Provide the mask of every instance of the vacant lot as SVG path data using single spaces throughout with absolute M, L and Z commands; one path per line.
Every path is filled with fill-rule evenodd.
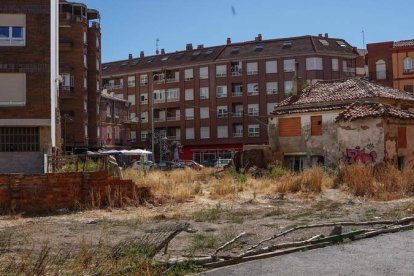
M 0 217 L 0 273 L 8 275 L 31 274 L 90 274 L 159 275 L 166 269 L 158 263 L 181 256 L 204 256 L 212 254 L 219 246 L 246 231 L 243 237 L 223 250 L 220 254 L 229 255 L 239 254 L 259 241 L 294 226 L 306 224 L 326 222 L 378 220 L 388 218 L 398 218 L 414 214 L 414 198 L 410 197 L 413 191 L 405 174 L 394 171 L 394 179 L 388 173 L 386 181 L 394 181 L 400 188 L 387 187 L 378 175 L 369 175 L 364 167 L 346 168 L 364 179 L 357 181 L 349 178 L 350 172 L 327 172 L 320 169 L 309 170 L 299 175 L 294 175 L 279 168 L 255 178 L 248 174 L 237 173 L 232 170 L 219 173 L 209 170 L 202 171 L 146 172 L 127 171 L 124 176 L 135 180 L 137 184 L 149 186 L 153 189 L 154 199 L 141 207 L 117 209 L 91 210 L 40 217 L 24 217 L 17 215 Z M 170 242 L 167 250 L 160 250 L 152 260 L 153 246 L 183 223 L 188 223 L 193 231 L 181 232 Z M 303 240 L 318 234 L 328 235 L 332 228 L 301 230 L 277 239 L 277 242 Z M 169 275 L 182 275 L 195 269 L 190 263 L 170 270 Z M 369 187 L 367 194 L 359 187 L 357 197 L 354 189 L 357 185 Z M 121 242 L 122 252 L 118 250 Z

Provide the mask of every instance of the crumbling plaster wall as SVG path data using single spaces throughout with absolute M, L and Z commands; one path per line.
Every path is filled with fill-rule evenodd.
M 385 138 L 386 160 L 392 163 L 397 164 L 398 157 L 404 157 L 404 166 L 412 168 L 414 167 L 414 121 L 401 121 L 393 119 L 388 119 L 385 129 Z M 404 148 L 398 147 L 398 127 L 406 127 L 407 142 L 407 146 Z
M 273 151 L 278 152 L 282 152 L 286 155 L 293 154 L 302 154 L 307 156 L 307 163 L 304 167 L 309 167 L 311 163 L 311 156 L 323 156 L 325 159 L 325 166 L 335 166 L 339 157 L 338 150 L 337 128 L 335 120 L 338 115 L 339 111 L 330 111 L 332 112 L 316 113 L 291 114 L 277 117 L 270 117 L 269 122 L 269 143 Z M 288 118 L 291 117 L 301 117 L 301 136 L 293 137 L 279 137 L 279 118 Z M 317 116 L 322 114 L 322 135 L 316 136 L 311 136 L 311 116 Z
M 365 154 L 372 156 L 376 156 L 373 163 L 379 163 L 384 161 L 385 153 L 384 134 L 385 132 L 383 119 L 379 118 L 365 118 L 352 121 L 338 121 L 338 141 L 340 157 L 344 161 L 348 159 L 347 153 L 347 149 L 353 150 L 357 149 L 364 150 Z

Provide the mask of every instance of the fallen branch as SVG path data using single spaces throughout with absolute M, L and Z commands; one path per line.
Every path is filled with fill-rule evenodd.
M 333 223 L 315 224 L 299 226 L 292 228 L 278 234 L 276 234 L 268 238 L 262 240 L 258 243 L 250 247 L 247 251 L 252 250 L 258 247 L 262 244 L 266 242 L 277 238 L 288 234 L 295 231 L 303 229 L 316 228 L 326 227 L 339 226 L 359 226 L 368 225 L 391 224 L 405 224 L 414 221 L 414 217 L 408 217 L 398 220 L 381 220 L 377 221 L 357 222 L 339 222 Z
M 402 231 L 413 230 L 414 228 L 414 224 L 408 224 L 410 225 L 398 226 L 394 227 L 385 229 L 375 230 L 367 232 L 354 238 L 353 240 L 358 240 L 362 239 L 369 238 L 380 235 L 380 234 L 393 233 Z
M 219 251 L 223 250 L 225 248 L 231 244 L 235 242 L 239 239 L 245 235 L 246 235 L 246 232 L 243 232 L 231 240 L 227 242 L 221 246 L 214 252 L 212 256 L 215 257 Z

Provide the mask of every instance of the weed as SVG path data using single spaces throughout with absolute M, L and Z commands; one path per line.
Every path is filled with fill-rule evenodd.
M 194 252 L 199 250 L 208 249 L 214 249 L 218 247 L 219 243 L 216 237 L 213 233 L 195 233 L 192 238 L 192 242 L 191 251 Z
M 203 222 L 201 221 L 206 221 L 211 222 L 219 220 L 224 212 L 226 212 L 227 211 L 223 209 L 220 204 L 217 204 L 215 207 L 207 209 L 203 209 L 196 211 L 192 214 L 192 218 L 196 221 Z

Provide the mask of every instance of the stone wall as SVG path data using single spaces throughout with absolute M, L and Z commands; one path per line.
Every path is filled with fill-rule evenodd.
M 104 206 L 119 207 L 129 205 L 136 205 L 141 204 L 150 197 L 149 189 L 144 187 L 137 187 L 135 183 L 130 180 L 121 180 L 120 178 L 110 176 L 105 172 L 96 172 L 94 173 L 66 173 L 40 174 L 0 174 L 0 214 L 19 213 L 29 214 L 52 213 L 62 209 L 99 208 Z

